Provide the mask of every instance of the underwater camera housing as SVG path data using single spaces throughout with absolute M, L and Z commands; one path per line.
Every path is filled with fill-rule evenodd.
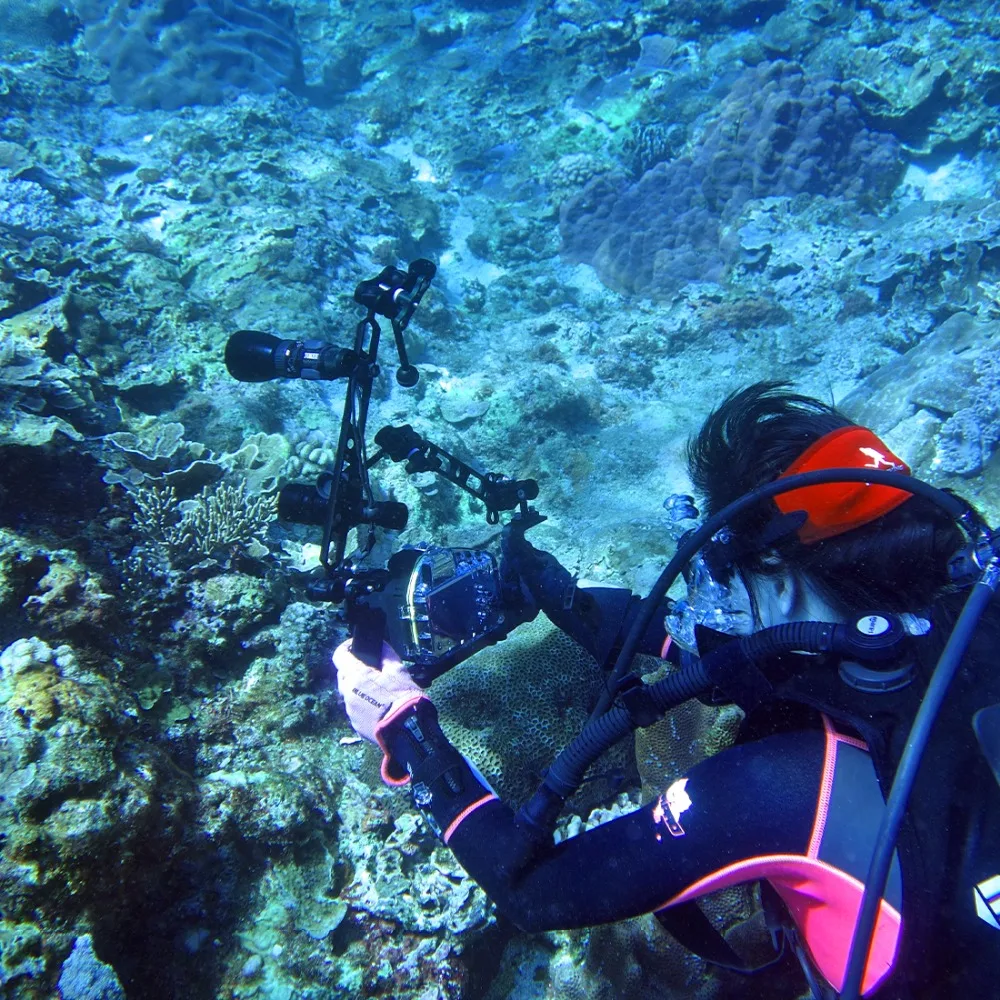
M 384 610 L 386 621 L 386 640 L 410 665 L 409 672 L 419 685 L 426 687 L 437 677 L 485 646 L 495 643 L 523 620 L 512 611 L 517 605 L 505 595 L 496 558 L 488 550 L 432 547 L 405 549 L 394 554 L 387 563 L 388 581 L 380 591 L 369 596 L 365 603 Z
M 288 483 L 279 490 L 278 511 L 281 520 L 323 528 L 320 555 L 323 575 L 309 580 L 307 590 L 313 600 L 344 604 L 356 654 L 372 665 L 379 665 L 384 638 L 414 665 L 413 676 L 424 685 L 486 645 L 500 640 L 523 619 L 516 591 L 505 598 L 496 559 L 486 550 L 423 547 L 395 553 L 384 568 L 367 564 L 375 545 L 375 529 L 398 531 L 406 527 L 410 510 L 401 502 L 377 499 L 368 471 L 383 458 L 404 463 L 408 474 L 435 472 L 484 504 L 488 524 L 499 524 L 500 512 L 516 510 L 511 522 L 521 532 L 545 519 L 527 504 L 539 495 L 536 481 L 480 472 L 420 436 L 410 425 L 383 428 L 373 437 L 379 452 L 368 457 L 366 431 L 373 381 L 378 376 L 379 316 L 390 320 L 399 361 L 395 379 L 404 389 L 416 385 L 420 372 L 408 360 L 403 333 L 437 271 L 431 260 L 417 259 L 405 270 L 390 266 L 356 286 L 354 300 L 367 311 L 356 327 L 353 346 L 344 349 L 318 340 L 286 340 L 261 331 L 239 330 L 228 339 L 224 358 L 231 376 L 243 382 L 264 382 L 278 377 L 322 381 L 346 379 L 347 387 L 333 466 L 310 483 Z M 358 550 L 347 556 L 348 535 L 358 528 Z

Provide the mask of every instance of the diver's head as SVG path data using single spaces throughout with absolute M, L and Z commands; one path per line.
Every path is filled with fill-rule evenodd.
M 949 583 L 948 560 L 965 542 L 961 531 L 943 511 L 925 499 L 892 488 L 859 483 L 809 487 L 763 501 L 732 520 L 722 541 L 711 545 L 704 555 L 714 577 L 738 595 L 741 585 L 747 592 L 755 628 L 792 620 L 837 620 L 861 609 L 876 607 L 903 613 L 927 607 Z M 762 382 L 730 395 L 708 418 L 688 448 L 689 471 L 705 516 L 712 516 L 739 497 L 782 476 L 815 469 L 845 467 L 906 468 L 880 440 L 829 405 L 790 391 L 784 383 Z

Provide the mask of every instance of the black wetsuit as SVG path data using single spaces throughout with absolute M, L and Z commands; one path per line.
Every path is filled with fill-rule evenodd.
M 841 987 L 861 892 L 884 807 L 882 788 L 864 742 L 852 731 L 812 708 L 784 703 L 749 716 L 737 744 L 699 763 L 638 810 L 545 849 L 523 867 L 524 839 L 511 809 L 502 803 L 472 766 L 446 743 L 431 703 L 423 702 L 404 726 L 396 726 L 389 744 L 397 758 L 411 770 L 416 802 L 432 815 L 460 862 L 514 924 L 527 931 L 583 927 L 662 910 L 740 882 L 768 882 L 783 902 L 822 990 Z M 865 979 L 865 994 L 888 998 L 915 996 L 893 973 L 902 926 L 901 875 L 896 857 L 884 897 Z M 654 626 L 643 642 L 647 652 L 657 648 L 664 634 Z

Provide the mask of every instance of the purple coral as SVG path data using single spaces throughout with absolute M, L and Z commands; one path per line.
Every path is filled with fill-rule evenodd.
M 710 208 L 724 217 L 735 215 L 749 198 L 810 193 L 876 203 L 889 196 L 899 179 L 901 165 L 896 138 L 867 129 L 850 99 L 834 81 L 807 78 L 800 66 L 780 61 L 758 65 L 742 74 L 722 104 L 719 115 L 706 130 L 695 152 L 695 161 L 704 172 L 701 187 Z
M 690 280 L 719 280 L 730 257 L 721 235 L 721 224 L 735 217 L 749 198 L 819 194 L 874 204 L 891 194 L 902 168 L 895 137 L 867 129 L 850 99 L 835 82 L 808 78 L 795 64 L 778 61 L 749 69 L 739 78 L 690 155 L 654 166 L 634 183 L 607 174 L 596 178 L 561 207 L 561 228 L 566 258 L 592 264 L 606 284 L 620 291 L 654 296 L 668 294 Z
M 726 264 L 720 249 L 719 219 L 706 206 L 691 163 L 687 158 L 654 165 L 633 185 L 606 175 L 592 180 L 581 193 L 562 205 L 561 228 L 564 242 L 563 253 L 568 260 L 592 264 L 606 285 L 623 293 L 655 294 L 657 290 L 671 289 L 691 280 L 719 280 Z

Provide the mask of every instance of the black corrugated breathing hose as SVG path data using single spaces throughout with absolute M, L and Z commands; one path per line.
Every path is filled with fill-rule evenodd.
M 735 638 L 705 657 L 643 688 L 644 704 L 654 711 L 647 720 L 639 723 L 627 707 L 615 706 L 599 718 L 591 720 L 580 734 L 559 755 L 548 770 L 537 793 L 521 810 L 520 819 L 529 829 L 542 831 L 545 817 L 577 791 L 590 765 L 616 743 L 641 725 L 650 725 L 672 709 L 719 686 L 724 686 L 727 677 L 741 668 L 780 654 L 803 650 L 823 653 L 837 648 L 837 625 L 818 622 L 791 622 L 765 629 L 751 635 Z M 844 644 L 841 651 L 849 651 Z
M 565 800 L 579 788 L 588 767 L 604 752 L 635 729 L 636 725 L 630 712 L 625 708 L 616 706 L 600 717 L 589 722 L 584 729 L 559 755 L 548 770 L 543 783 Z M 661 716 L 671 709 L 711 689 L 712 683 L 701 660 L 689 666 L 670 674 L 646 688 L 646 693 Z

